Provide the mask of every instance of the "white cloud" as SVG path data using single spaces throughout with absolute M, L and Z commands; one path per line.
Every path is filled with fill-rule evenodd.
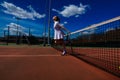
M 80 16 L 79 15 L 75 15 L 76 18 Z
M 69 22 L 66 21 L 62 23 L 61 26 L 63 26 Z
M 63 8 L 65 9 L 61 11 L 54 9 L 51 10 L 54 11 L 60 14 L 65 17 L 69 17 L 73 16 L 78 17 L 81 15 L 86 13 L 87 9 L 88 7 L 89 9 L 89 5 L 82 5 L 82 4 L 81 2 L 79 6 L 77 6 L 72 4 L 68 6 L 64 6 Z
M 34 17 L 39 18 L 44 18 L 45 16 L 45 14 L 42 15 L 38 13 L 33 9 L 31 5 L 27 7 L 32 11 Z
M 19 33 L 26 34 L 25 30 L 28 29 L 24 27 L 15 23 L 11 23 L 6 26 L 9 26 L 10 34 L 12 35 L 16 35 L 17 31 L 17 29 Z M 5 27 L 4 30 L 8 30 L 8 27 Z M 18 26 L 18 30 L 17 28 Z
M 69 22 L 65 21 L 64 24 L 67 24 Z
M 24 19 L 30 19 L 35 20 L 35 18 L 36 18 L 40 19 L 45 17 L 45 14 L 42 14 L 42 15 L 38 13 L 30 6 L 28 8 L 32 11 L 30 12 L 19 7 L 11 3 L 6 2 L 2 2 L 4 3 L 0 4 L 2 7 L 6 8 L 6 10 L 3 10 L 4 13 L 13 15 L 14 16 Z
M 11 24 L 6 25 L 10 27 L 10 29 L 15 28 L 13 29 L 17 29 L 18 26 L 18 29 L 23 30 L 27 29 L 26 28 L 22 26 L 15 23 L 9 23 Z

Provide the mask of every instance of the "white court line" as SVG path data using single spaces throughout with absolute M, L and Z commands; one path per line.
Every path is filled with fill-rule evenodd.
M 42 56 L 40 57 L 45 56 L 61 56 L 59 55 L 0 55 L 0 57 L 39 57 Z

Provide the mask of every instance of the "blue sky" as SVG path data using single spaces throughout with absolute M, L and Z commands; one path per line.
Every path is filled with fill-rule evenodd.
M 51 7 L 50 11 L 51 15 L 50 20 L 51 18 L 50 25 L 51 35 L 53 35 L 53 24 L 52 17 L 55 15 L 59 16 L 61 19 L 61 24 L 62 24 L 68 29 L 72 32 L 90 25 L 104 21 L 115 17 L 120 16 L 120 0 L 51 0 Z M 0 0 L 0 36 L 4 35 L 3 34 L 3 30 L 7 30 L 7 25 L 11 26 L 11 34 L 15 34 L 16 28 L 15 26 L 19 26 L 21 32 L 23 32 L 26 34 L 28 34 L 28 29 L 30 26 L 32 34 L 36 36 L 42 36 L 44 33 L 44 29 L 45 25 L 47 28 L 48 24 L 48 20 L 49 14 L 48 15 L 49 10 L 48 10 L 49 8 L 48 3 L 49 5 L 49 0 Z M 17 21 L 15 18 L 16 17 L 22 18 L 21 19 Z

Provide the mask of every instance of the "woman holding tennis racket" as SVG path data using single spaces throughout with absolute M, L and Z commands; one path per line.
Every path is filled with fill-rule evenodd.
M 60 24 L 60 18 L 58 16 L 54 16 L 53 18 L 54 24 L 54 40 L 55 44 L 58 44 L 63 46 L 63 51 L 61 55 L 65 55 L 66 53 L 66 49 L 64 41 L 64 39 L 63 39 L 65 34 L 64 34 L 63 30 L 64 30 L 69 33 L 71 32 L 65 28 L 65 27 Z

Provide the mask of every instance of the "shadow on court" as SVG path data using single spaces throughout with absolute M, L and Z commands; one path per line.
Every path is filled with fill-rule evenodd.
M 0 47 L 0 80 L 120 80 L 120 78 L 117 77 L 113 75 L 95 67 L 80 60 L 74 57 L 69 55 L 67 56 L 63 56 L 59 55 L 62 54 L 58 51 L 50 47 L 13 47 L 7 47 L 3 46 L 5 47 Z

